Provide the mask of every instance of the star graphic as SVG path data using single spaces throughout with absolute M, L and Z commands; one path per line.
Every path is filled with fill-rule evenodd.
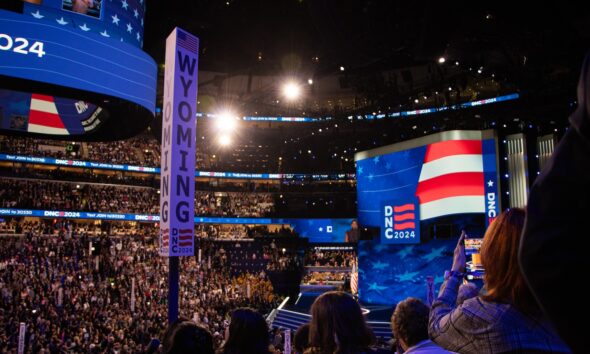
M 445 250 L 445 247 L 442 247 L 437 249 L 433 248 L 430 253 L 422 257 L 427 262 L 429 262 L 437 258 L 442 256 L 442 252 L 446 251 Z
M 373 161 L 376 165 L 380 160 L 380 156 L 377 156 L 373 158 Z
M 39 11 L 38 9 L 37 11 L 33 13 L 33 11 L 31 14 L 34 18 L 39 19 L 41 19 L 45 17 L 45 16 L 42 15 Z
M 408 272 L 406 271 L 405 273 L 400 275 L 396 276 L 398 282 L 410 281 L 415 279 L 416 275 L 420 274 L 418 273 L 420 272 Z
M 123 0 L 122 3 L 122 8 L 127 9 L 128 9 L 128 5 L 127 0 Z
M 318 230 L 320 231 L 318 232 L 323 232 L 323 228 L 321 227 L 320 226 Z
M 61 25 L 65 25 L 69 23 L 63 19 L 65 18 L 63 16 L 59 19 L 56 19 L 56 22 Z
M 132 34 L 133 28 L 129 22 L 127 26 L 127 30 L 130 34 L 131 32 Z
M 391 163 L 387 162 L 385 166 L 386 169 L 389 170 L 390 170 L 392 166 Z
M 492 180 L 489 180 L 487 183 L 488 187 L 493 187 L 494 183 Z
M 79 26 L 80 29 L 86 32 L 87 31 L 91 30 L 90 29 L 89 26 L 88 28 L 85 22 L 82 26 Z
M 388 263 L 384 263 L 380 261 L 376 261 L 378 262 L 371 262 L 372 268 L 374 270 L 381 270 L 386 269 L 389 265 Z
M 368 291 L 374 291 L 379 293 L 383 290 L 385 290 L 388 288 L 384 286 L 379 286 L 375 281 L 373 284 L 369 283 L 369 286 Z
M 379 253 L 386 249 L 386 246 L 383 244 L 380 243 L 374 246 L 374 248 L 375 252 Z
M 140 34 L 138 31 L 136 34 L 136 38 L 139 42 L 140 38 Z
M 116 24 L 118 26 L 120 20 L 116 14 L 110 17 L 112 17 L 112 23 Z
M 361 175 L 363 172 L 363 167 L 359 166 L 357 169 L 358 173 L 358 175 Z
M 413 250 L 414 246 L 409 246 L 403 249 L 399 252 L 398 253 L 398 257 L 399 255 L 400 259 L 404 259 L 408 256 L 411 255 Z
M 101 35 L 105 37 L 110 37 L 110 36 L 106 30 L 106 29 L 102 32 L 100 32 Z
M 142 17 L 141 21 L 141 25 L 143 28 L 144 24 L 144 20 Z
M 138 9 L 134 9 L 134 17 L 137 18 L 138 18 L 139 14 L 137 10 Z
M 374 177 L 373 173 L 372 175 L 371 173 L 369 176 L 368 174 L 368 179 L 372 181 Z

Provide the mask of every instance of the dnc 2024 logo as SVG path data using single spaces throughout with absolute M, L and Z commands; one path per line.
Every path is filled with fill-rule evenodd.
M 392 244 L 409 244 L 420 243 L 420 226 L 419 205 L 418 198 L 408 198 L 384 201 L 381 205 L 381 218 L 382 222 L 381 229 L 381 243 Z

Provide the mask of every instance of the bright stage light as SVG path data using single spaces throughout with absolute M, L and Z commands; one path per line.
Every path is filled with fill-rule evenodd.
M 224 134 L 220 136 L 218 140 L 219 145 L 226 147 L 230 145 L 231 143 L 231 138 L 229 135 L 225 134 Z
M 438 63 L 441 64 L 445 63 L 446 62 L 446 58 L 445 57 L 441 57 L 438 59 Z
M 292 101 L 298 99 L 301 94 L 301 89 L 299 85 L 297 83 L 293 82 L 289 82 L 284 85 L 283 90 L 283 94 L 285 98 Z
M 216 125 L 219 130 L 224 131 L 231 131 L 235 129 L 237 125 L 237 122 L 238 118 L 233 112 L 229 111 L 225 111 L 217 115 L 215 119 L 216 119 Z

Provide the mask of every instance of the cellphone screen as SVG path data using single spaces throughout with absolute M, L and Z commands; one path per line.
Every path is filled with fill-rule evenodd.
M 481 258 L 480 251 L 483 240 L 483 238 L 465 238 L 464 242 L 465 242 L 466 267 L 466 276 L 467 280 L 478 280 L 483 279 L 484 269 L 481 263 Z

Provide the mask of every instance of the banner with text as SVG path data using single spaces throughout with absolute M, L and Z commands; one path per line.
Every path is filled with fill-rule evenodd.
M 193 182 L 195 167 L 196 129 L 196 113 L 198 58 L 198 50 L 199 42 L 198 38 L 176 27 L 166 40 L 166 53 L 165 66 L 162 128 L 160 206 L 160 256 L 194 256 L 194 192 L 195 186 Z

